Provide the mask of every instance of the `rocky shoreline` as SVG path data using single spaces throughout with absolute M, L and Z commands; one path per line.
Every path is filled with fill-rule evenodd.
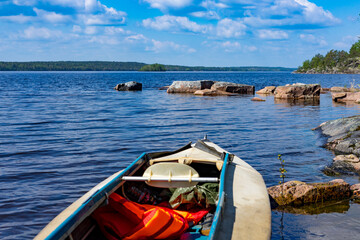
M 321 203 L 326 212 L 332 201 L 340 201 L 353 199 L 360 200 L 360 183 L 352 186 L 341 179 L 337 179 L 324 183 L 308 183 L 297 181 L 292 181 L 268 188 L 268 191 L 271 201 L 272 208 L 276 208 L 284 211 L 305 214 L 311 214 L 320 211 L 309 206 L 309 204 L 316 204 Z M 327 175 L 335 176 L 344 174 L 349 175 L 360 175 L 360 115 L 328 121 L 321 124 L 312 130 L 319 132 L 327 138 L 324 147 L 334 152 L 335 156 L 330 165 L 324 167 L 323 172 Z M 339 87 L 323 88 L 318 84 L 310 84 L 296 83 L 283 86 L 268 86 L 256 92 L 259 96 L 266 96 L 273 95 L 275 104 L 278 101 L 307 101 L 320 102 L 320 94 L 331 93 L 334 102 L 351 102 L 360 103 L 360 89 Z M 233 96 L 241 94 L 255 94 L 255 87 L 250 85 L 240 84 L 228 82 L 222 82 L 207 80 L 201 80 L 197 81 L 175 81 L 170 85 L 158 89 L 161 90 L 166 90 L 168 94 L 191 94 L 203 96 Z M 114 88 L 119 91 L 142 91 L 142 83 L 129 82 L 119 84 Z M 250 100 L 262 102 L 266 100 L 258 97 L 255 97 Z

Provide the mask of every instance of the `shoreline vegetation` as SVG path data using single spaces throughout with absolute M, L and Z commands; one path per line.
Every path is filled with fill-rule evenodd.
M 104 61 L 33 61 L 29 62 L 0 62 L 0 71 L 246 71 L 294 71 L 296 68 L 274 67 L 260 67 L 256 66 L 238 67 L 215 67 L 193 66 L 167 65 L 157 64 L 148 64 L 137 62 L 126 62 Z
M 298 69 L 293 73 L 318 74 L 360 74 L 360 40 L 353 44 L 349 51 L 350 52 L 335 50 L 330 50 L 325 56 L 321 54 L 317 54 L 310 60 L 304 61 L 302 66 L 298 67 Z

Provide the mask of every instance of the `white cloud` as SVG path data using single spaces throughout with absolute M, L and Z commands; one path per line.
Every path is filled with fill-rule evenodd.
M 82 28 L 80 26 L 76 25 L 74 25 L 72 31 L 76 33 L 78 33 L 82 31 Z
M 201 2 L 200 6 L 201 6 L 207 9 L 222 8 L 228 8 L 229 6 L 223 3 L 217 3 L 214 1 L 210 0 L 206 0 L 202 2 Z
M 151 46 L 146 47 L 145 51 L 152 51 L 157 53 L 162 52 L 174 51 L 183 52 L 192 53 L 196 52 L 196 50 L 185 45 L 180 45 L 175 43 L 171 41 L 159 41 L 152 39 L 151 42 L 152 43 Z
M 360 36 L 353 36 L 349 35 L 342 38 L 341 41 L 339 41 L 334 44 L 335 47 L 338 48 L 348 51 L 354 43 L 358 41 L 360 38 Z
M 133 34 L 135 35 L 131 35 L 125 38 L 125 41 L 133 43 L 136 42 L 140 42 L 138 41 L 145 42 L 149 40 L 142 34 Z
M 32 6 L 38 2 L 38 0 L 13 0 L 13 2 L 15 5 L 24 6 Z
M 61 38 L 63 35 L 61 31 L 53 30 L 51 30 L 47 28 L 36 28 L 32 26 L 24 30 L 24 32 L 19 36 L 25 39 L 32 40 L 40 40 L 45 39 L 45 40 Z
M 216 28 L 216 35 L 220 37 L 228 38 L 237 37 L 244 35 L 245 35 L 247 27 L 246 26 L 243 22 L 239 19 L 235 21 L 231 19 L 227 18 L 226 18 L 219 21 Z
M 93 35 L 97 33 L 97 27 L 93 26 L 87 26 L 84 31 L 85 34 L 89 35 Z
M 120 43 L 118 39 L 113 37 L 105 36 L 94 36 L 90 38 L 89 42 L 93 43 L 97 43 L 111 45 L 116 45 Z
M 191 21 L 186 17 L 181 17 L 166 15 L 163 16 L 155 17 L 155 19 L 148 18 L 148 19 L 143 20 L 143 26 L 157 30 L 163 30 L 176 31 L 183 30 L 198 33 L 203 33 L 207 32 L 208 28 L 208 26 L 202 25 L 200 25 L 195 22 Z
M 50 12 L 36 8 L 33 8 L 33 9 L 39 18 L 47 22 L 55 23 L 59 23 L 64 22 L 71 20 L 71 17 L 69 16 L 64 15 L 55 13 L 56 12 Z
M 105 31 L 104 29 L 105 34 L 110 35 L 114 35 L 119 34 L 123 35 L 124 34 L 131 34 L 131 31 L 127 31 L 122 28 L 118 27 L 110 26 L 112 27 L 105 27 Z
M 144 0 L 144 1 L 149 3 L 152 8 L 156 8 L 161 10 L 165 10 L 169 8 L 182 8 L 191 4 L 192 2 L 192 0 Z
M 261 29 L 263 30 L 259 30 L 258 33 L 259 38 L 264 39 L 275 40 L 288 39 L 289 36 L 288 35 L 286 32 L 279 30 L 275 30 Z
M 191 15 L 196 17 L 203 18 L 211 19 L 215 19 L 219 20 L 220 18 L 220 16 L 214 11 L 197 11 L 199 12 L 195 12 L 191 13 Z
M 36 19 L 32 16 L 25 16 L 22 14 L 18 15 L 8 16 L 0 16 L 0 20 L 4 20 L 12 22 L 20 23 L 24 23 L 33 21 Z
M 305 15 L 305 20 L 309 23 L 313 23 L 317 24 L 321 23 L 327 25 L 332 25 L 340 22 L 341 21 L 337 19 L 330 13 L 332 12 L 327 11 L 313 3 L 312 3 L 307 0 L 293 0 L 300 5 L 303 11 L 304 17 Z M 279 1 L 283 1 L 285 0 L 281 0 Z
M 315 45 L 319 45 L 321 47 L 327 46 L 328 44 L 323 38 L 314 36 L 315 35 L 309 34 L 300 34 L 300 39 L 301 39 L 305 42 L 310 43 Z

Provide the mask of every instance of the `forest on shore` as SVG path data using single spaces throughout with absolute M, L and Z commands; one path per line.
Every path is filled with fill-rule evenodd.
M 339 51 L 340 50 L 331 50 L 325 55 L 320 54 L 316 54 L 311 60 L 307 60 L 303 62 L 302 66 L 299 67 L 294 73 L 303 73 L 314 74 L 319 73 L 324 74 L 328 73 L 329 74 L 343 73 L 354 74 L 360 74 L 360 40 L 353 44 L 348 52 L 343 50 Z
M 245 67 L 214 67 L 192 66 L 169 65 L 157 64 L 148 64 L 136 62 L 126 62 L 104 61 L 33 61 L 31 62 L 0 62 L 0 71 L 293 71 L 293 68 L 275 67 L 259 67 L 255 66 Z

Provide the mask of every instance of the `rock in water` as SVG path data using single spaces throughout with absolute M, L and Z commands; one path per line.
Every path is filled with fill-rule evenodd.
M 358 157 L 353 154 L 349 154 L 351 155 L 337 155 L 333 160 L 332 164 L 324 168 L 323 172 L 328 175 L 338 175 L 343 174 L 352 175 L 356 174 L 357 176 L 360 172 L 360 161 Z
M 359 200 L 360 198 L 360 183 L 356 184 L 355 184 L 350 187 L 350 189 L 352 192 L 352 198 L 355 199 Z
M 352 117 L 342 118 L 325 122 L 313 130 L 317 130 L 321 131 L 324 135 L 328 137 L 327 142 L 325 145 L 326 148 L 333 151 L 338 154 L 355 154 L 356 156 L 360 156 L 360 116 L 354 116 Z
M 142 89 L 142 84 L 134 81 L 130 81 L 132 82 L 121 83 L 116 85 L 114 89 L 118 91 L 141 91 Z
M 197 94 L 202 95 L 228 95 L 226 94 L 221 94 L 221 92 L 235 93 L 240 94 L 254 94 L 255 88 L 254 86 L 247 85 L 243 84 L 239 84 L 227 82 L 219 82 L 207 80 L 202 80 L 200 81 L 174 81 L 170 87 L 168 88 L 167 93 L 194 93 L 199 90 L 211 89 L 213 91 L 197 92 Z
M 300 83 L 286 86 L 281 86 L 277 87 L 274 93 L 275 94 L 274 98 L 281 99 L 296 99 L 294 100 L 300 99 L 302 100 L 317 99 L 320 97 L 321 87 L 319 84 L 298 84 Z
M 264 101 L 266 100 L 256 97 L 255 97 L 250 100 L 252 101 Z
M 276 87 L 274 86 L 268 86 L 256 92 L 258 94 L 266 94 L 264 95 L 274 94 L 274 93 L 276 89 Z
M 329 182 L 323 183 L 306 183 L 298 181 L 291 181 L 287 182 L 282 185 L 273 186 L 268 188 L 268 192 L 270 196 L 274 199 L 279 206 L 299 206 L 307 204 L 326 201 L 331 200 L 340 200 L 350 198 L 351 194 L 350 185 L 341 179 L 337 179 Z
M 195 93 L 197 90 L 210 89 L 211 87 L 214 83 L 214 81 L 206 80 L 201 80 L 199 81 L 174 81 L 167 90 L 167 93 Z
M 338 102 L 358 102 L 360 99 L 360 92 L 334 92 L 333 94 L 332 92 L 332 97 L 333 101 Z
M 255 87 L 250 85 L 240 84 L 228 82 L 215 82 L 211 87 L 212 90 L 214 90 L 232 93 L 243 94 L 254 94 L 255 92 Z

